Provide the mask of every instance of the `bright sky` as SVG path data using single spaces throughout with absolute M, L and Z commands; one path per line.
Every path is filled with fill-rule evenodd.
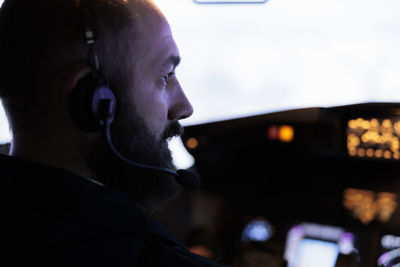
M 182 123 L 186 125 L 302 107 L 342 105 L 368 101 L 400 101 L 400 0 L 269 0 L 266 4 L 256 5 L 198 5 L 192 0 L 153 0 L 162 9 L 170 23 L 183 60 L 177 71 L 177 75 L 195 109 L 194 115 Z M 0 111 L 0 142 L 9 139 L 8 126 Z

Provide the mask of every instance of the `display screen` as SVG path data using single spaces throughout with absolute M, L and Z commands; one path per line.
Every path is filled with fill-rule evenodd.
M 347 150 L 349 155 L 351 156 L 363 158 L 372 158 L 391 159 L 400 160 L 400 144 L 399 140 L 400 136 L 400 118 L 356 118 L 348 121 L 347 130 Z
M 335 226 L 323 225 L 312 223 L 303 223 L 301 224 L 295 225 L 290 229 L 288 233 L 284 257 L 288 264 L 287 267 L 334 267 L 339 254 L 347 255 L 353 252 L 354 248 L 354 243 L 355 235 L 344 230 L 343 228 Z
M 334 267 L 339 253 L 339 248 L 337 244 L 330 242 L 306 238 L 300 241 L 297 251 L 295 255 L 295 259 L 294 263 L 289 265 L 289 267 Z

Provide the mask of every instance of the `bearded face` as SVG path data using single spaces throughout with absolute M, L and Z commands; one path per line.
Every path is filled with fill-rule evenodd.
M 153 135 L 146 125 L 144 120 L 134 113 L 129 113 L 134 115 L 127 114 L 122 116 L 120 123 L 115 126 L 115 132 L 120 134 L 115 139 L 115 145 L 123 155 L 129 159 L 139 163 L 172 169 L 175 169 L 172 160 L 171 152 L 168 147 L 168 139 L 182 134 L 182 128 L 178 122 L 172 122 L 166 126 L 159 137 Z M 121 163 L 120 159 L 114 159 L 115 166 L 119 166 L 118 170 L 114 169 L 114 173 L 117 174 L 118 186 L 121 190 L 131 193 L 139 205 L 150 213 L 158 210 L 170 200 L 178 194 L 181 188 L 173 176 L 160 171 L 146 170 Z
M 119 88 L 115 89 L 119 96 L 115 120 L 111 128 L 111 134 L 112 140 L 118 151 L 128 159 L 144 164 L 174 169 L 167 139 L 182 133 L 182 128 L 177 121 L 189 117 L 194 111 L 184 93 L 175 73 L 175 69 L 179 64 L 181 59 L 168 23 L 159 9 L 146 1 L 147 5 L 139 1 L 131 11 L 134 15 L 135 33 L 132 43 L 134 51 L 132 58 L 126 58 L 127 62 L 132 62 L 132 67 L 122 74 Z M 123 162 L 110 152 L 103 140 L 91 150 L 96 151 L 92 157 L 98 159 L 93 168 L 101 179 L 123 191 L 130 192 L 140 206 L 150 212 L 157 210 L 180 191 L 180 187 L 173 176 L 160 171 L 146 170 L 131 166 Z

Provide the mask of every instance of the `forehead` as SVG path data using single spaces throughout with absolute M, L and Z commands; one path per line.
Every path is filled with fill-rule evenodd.
M 136 38 L 135 42 L 137 51 L 140 55 L 140 57 L 147 57 L 151 56 L 159 58 L 168 58 L 172 55 L 175 56 L 179 56 L 179 51 L 173 38 L 170 26 L 167 20 L 158 7 L 154 5 L 151 1 L 137 0 L 131 5 L 136 31 Z

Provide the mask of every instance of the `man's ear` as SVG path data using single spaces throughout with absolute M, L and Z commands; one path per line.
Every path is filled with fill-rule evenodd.
M 78 64 L 66 68 L 60 75 L 59 79 L 59 89 L 61 86 L 63 93 L 67 98 L 76 86 L 80 80 L 87 76 L 91 72 L 91 68 L 89 66 L 82 64 Z
M 68 121 L 72 123 L 71 117 L 69 111 L 69 102 L 71 93 L 77 85 L 79 81 L 91 73 L 91 69 L 89 66 L 82 64 L 75 64 L 70 66 L 69 66 L 62 70 L 57 76 L 54 83 L 54 87 L 58 93 L 58 97 L 59 101 L 53 101 L 54 105 L 59 105 L 58 107 L 54 107 L 53 111 L 54 110 L 58 110 L 62 107 L 62 115 L 63 117 L 62 121 Z

